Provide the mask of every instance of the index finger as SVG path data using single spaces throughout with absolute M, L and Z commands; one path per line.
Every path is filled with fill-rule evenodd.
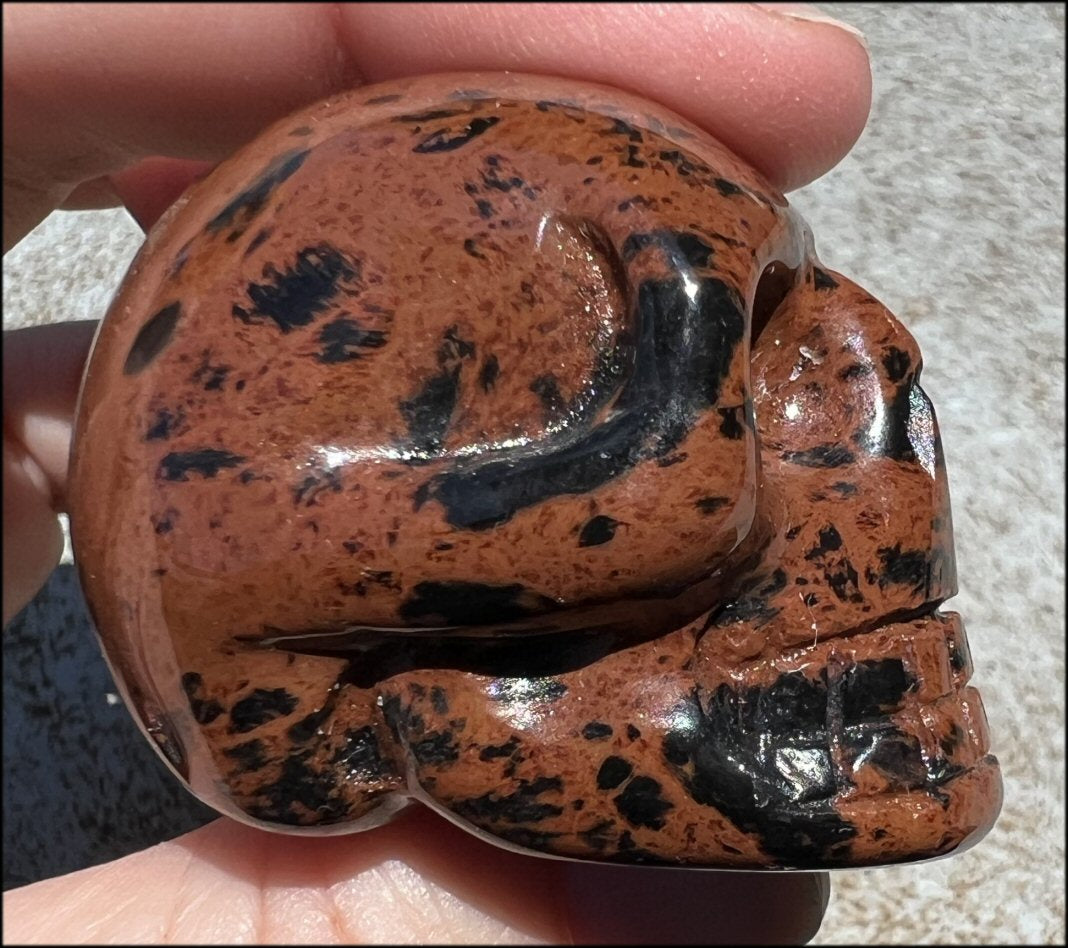
M 4 6 L 4 85 L 5 176 L 51 192 L 46 199 L 58 204 L 78 182 L 115 172 L 149 155 L 217 160 L 286 113 L 337 90 L 362 83 L 437 71 L 506 69 L 555 74 L 614 85 L 653 98 L 705 128 L 785 189 L 800 186 L 835 165 L 861 133 L 871 99 L 867 52 L 855 34 L 778 3 L 773 11 L 753 4 L 158 4 L 44 4 Z M 56 200 L 56 181 L 67 187 Z

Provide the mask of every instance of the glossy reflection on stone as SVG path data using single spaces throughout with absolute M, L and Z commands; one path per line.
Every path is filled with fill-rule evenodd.
M 408 80 L 340 95 L 275 125 L 200 183 L 155 227 L 101 328 L 84 385 L 73 458 L 73 535 L 84 585 L 107 653 L 136 713 L 168 761 L 206 802 L 243 821 L 299 833 L 367 830 L 416 796 L 503 845 L 581 859 L 752 868 L 849 867 L 941 855 L 981 837 L 997 815 L 1001 789 L 959 617 L 937 607 L 956 592 L 951 524 L 941 448 L 914 341 L 876 299 L 815 261 L 806 227 L 758 174 L 690 124 L 658 107 L 613 90 L 529 76 L 471 75 Z

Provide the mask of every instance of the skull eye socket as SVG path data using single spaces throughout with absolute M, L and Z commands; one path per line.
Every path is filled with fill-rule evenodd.
M 789 267 L 782 261 L 777 260 L 768 264 L 764 269 L 758 282 L 753 300 L 750 333 L 750 346 L 754 345 L 775 312 L 794 285 L 797 269 Z

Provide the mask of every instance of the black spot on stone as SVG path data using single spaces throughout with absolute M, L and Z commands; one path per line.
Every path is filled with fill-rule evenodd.
M 677 150 L 665 150 L 659 152 L 659 158 L 674 166 L 679 176 L 688 177 L 697 172 L 705 173 L 709 170 L 707 166 L 700 162 L 693 160 Z
M 883 355 L 882 363 L 891 382 L 898 382 L 906 376 L 911 366 L 911 360 L 908 353 L 894 347 L 889 347 Z
M 265 749 L 262 741 L 255 739 L 223 750 L 225 756 L 235 761 L 237 773 L 246 773 L 260 769 L 267 765 L 268 761 L 264 753 Z
M 251 307 L 232 306 L 232 314 L 246 324 L 258 324 L 269 318 L 284 334 L 308 324 L 318 315 L 324 311 L 338 292 L 341 284 L 358 277 L 359 267 L 356 262 L 345 257 L 341 252 L 326 243 L 302 248 L 298 253 L 295 264 L 280 273 L 272 264 L 264 268 L 265 283 L 249 283 L 247 293 Z
M 324 469 L 309 474 L 293 488 L 294 505 L 302 504 L 309 507 L 318 504 L 317 497 L 325 491 L 340 492 L 342 488 L 340 478 L 333 469 Z
M 903 585 L 918 593 L 926 589 L 929 585 L 930 563 L 927 551 L 921 549 L 909 550 L 902 550 L 900 542 L 893 547 L 878 548 L 877 553 L 882 564 L 877 576 L 879 587 L 884 589 L 891 585 Z
M 257 179 L 250 187 L 240 193 L 229 203 L 208 223 L 207 227 L 210 232 L 216 232 L 230 225 L 240 213 L 248 220 L 255 216 L 262 208 L 270 195 L 276 187 L 286 180 L 300 168 L 310 152 L 303 150 L 285 154 L 276 159 Z
M 640 152 L 638 146 L 633 144 L 628 144 L 626 148 L 626 156 L 621 162 L 624 166 L 640 168 L 646 167 L 647 163 L 639 157 Z
M 911 790 L 935 784 L 938 778 L 944 779 L 947 774 L 939 774 L 933 779 L 926 763 L 918 738 L 891 725 L 885 725 L 874 730 L 851 735 L 844 748 L 855 760 L 854 766 L 861 763 L 874 767 L 889 782 L 891 790 Z
M 134 375 L 141 371 L 158 356 L 171 340 L 182 311 L 180 302 L 173 302 L 156 312 L 142 327 L 135 338 L 124 363 L 124 375 Z
M 230 733 L 244 733 L 254 729 L 276 718 L 290 714 L 297 707 L 298 699 L 283 688 L 267 689 L 257 688 L 249 695 L 234 704 L 230 712 Z
M 486 259 L 484 254 L 479 251 L 475 239 L 469 238 L 464 240 L 463 248 L 466 253 L 475 258 L 480 259 Z
M 496 381 L 499 377 L 500 371 L 498 360 L 495 355 L 489 355 L 484 360 L 479 375 L 479 383 L 484 392 L 489 392 L 494 386 Z
M 607 790 L 614 789 L 622 784 L 633 772 L 633 766 L 625 760 L 617 756 L 609 756 L 604 760 L 599 769 L 596 778 L 597 785 L 600 790 Z
M 176 415 L 165 408 L 157 411 L 154 419 L 145 436 L 145 441 L 164 440 L 170 437 L 176 427 L 184 420 L 180 413 Z
M 641 132 L 631 124 L 621 119 L 613 118 L 612 123 L 606 133 L 611 134 L 623 135 L 632 143 L 640 143 L 644 140 Z
M 450 135 L 449 130 L 440 130 L 434 133 L 413 147 L 412 151 L 421 154 L 453 151 L 465 145 L 488 130 L 499 122 L 501 118 L 494 116 L 473 118 L 458 134 Z
M 848 482 L 838 481 L 831 485 L 832 489 L 844 497 L 848 496 L 852 496 L 856 494 L 858 490 L 856 485 Z
M 363 329 L 356 320 L 349 318 L 339 318 L 321 327 L 318 340 L 324 348 L 317 355 L 318 361 L 325 364 L 332 364 L 354 360 L 361 357 L 360 349 L 377 349 L 386 345 L 387 335 L 384 331 Z
M 539 399 L 547 414 L 551 417 L 560 415 L 565 408 L 566 403 L 561 393 L 555 376 L 547 373 L 537 377 L 530 384 L 529 388 Z
M 494 759 L 511 757 L 519 747 L 520 743 L 517 737 L 513 736 L 502 745 L 488 745 L 482 748 L 479 754 L 479 760 L 483 762 L 487 762 Z
M 710 267 L 714 250 L 696 234 L 686 231 L 659 230 L 657 231 L 631 234 L 626 238 L 621 249 L 621 256 L 624 261 L 629 261 L 640 252 L 650 246 L 660 249 L 674 267 L 702 268 Z
M 713 182 L 714 185 L 721 195 L 726 196 L 731 196 L 744 193 L 743 189 L 734 183 L 720 177 L 716 177 Z
M 813 274 L 814 286 L 816 290 L 830 290 L 837 289 L 839 285 L 828 273 L 817 267 L 813 267 Z
M 627 736 L 631 741 L 638 739 L 641 735 L 640 730 L 632 724 L 628 724 L 626 730 Z
M 828 525 L 819 531 L 818 544 L 806 552 L 805 559 L 809 561 L 822 558 L 826 553 L 840 549 L 842 545 L 842 537 L 833 525 Z
M 737 692 L 722 684 L 701 703 L 695 693 L 674 709 L 671 719 L 676 725 L 664 738 L 663 755 L 679 781 L 696 803 L 715 807 L 745 832 L 759 834 L 764 850 L 787 866 L 803 867 L 847 861 L 849 840 L 857 834 L 854 826 L 840 816 L 832 804 L 836 788 L 833 768 L 827 750 L 828 689 L 825 680 L 809 680 L 800 671 L 783 674 L 766 688 L 744 688 Z
M 842 445 L 826 444 L 800 451 L 791 451 L 783 453 L 781 457 L 788 462 L 811 468 L 834 468 L 854 463 L 856 459 L 854 454 Z
M 526 187 L 526 182 L 518 175 L 502 176 L 498 169 L 499 161 L 498 156 L 488 156 L 486 160 L 489 169 L 480 173 L 483 184 L 487 188 L 507 193 L 513 190 Z
M 431 704 L 435 713 L 442 715 L 448 714 L 449 704 L 446 692 L 442 687 L 436 685 L 431 687 L 430 696 Z
M 377 738 L 372 727 L 368 725 L 361 728 L 347 731 L 343 744 L 337 748 L 331 759 L 331 763 L 340 766 L 345 776 L 350 780 L 369 781 L 393 775 L 393 767 L 382 758 Z
M 966 733 L 955 723 L 953 723 L 949 734 L 939 739 L 939 745 L 942 752 L 946 757 L 951 757 L 957 749 L 966 739 Z
M 495 585 L 457 581 L 422 581 L 415 585 L 412 595 L 400 607 L 400 616 L 407 620 L 429 620 L 451 626 L 470 625 L 474 626 L 508 621 L 538 614 L 554 607 L 555 601 L 534 592 L 519 584 Z
M 732 406 L 725 408 L 718 409 L 718 410 L 723 419 L 719 428 L 720 433 L 726 437 L 733 440 L 740 440 L 744 435 L 744 428 L 742 424 L 739 420 L 739 414 L 744 406 Z
M 440 453 L 459 393 L 461 366 L 457 364 L 427 379 L 420 390 L 411 397 L 399 404 L 399 409 L 408 428 L 410 441 L 424 455 L 432 456 Z
M 846 725 L 859 723 L 868 718 L 880 716 L 897 709 L 903 696 L 915 686 L 915 679 L 906 672 L 903 662 L 899 658 L 867 661 L 852 665 L 843 672 L 839 687 L 842 697 L 842 715 Z
M 613 734 L 613 729 L 611 725 L 602 722 L 594 721 L 586 724 L 583 728 L 581 733 L 584 739 L 589 740 L 596 740 L 609 737 Z
M 695 507 L 704 515 L 711 515 L 725 506 L 729 504 L 729 499 L 724 497 L 705 497 L 695 501 Z
M 598 822 L 587 829 L 579 831 L 577 835 L 593 849 L 599 852 L 606 848 L 610 840 L 615 825 L 610 819 Z
M 205 725 L 209 724 L 221 715 L 224 709 L 219 702 L 214 699 L 207 699 L 191 698 L 189 702 L 194 719 L 198 724 Z
M 520 779 L 518 789 L 507 795 L 488 793 L 476 798 L 458 801 L 452 805 L 453 812 L 481 826 L 503 823 L 535 823 L 561 814 L 564 808 L 553 803 L 539 802 L 536 798 L 546 793 L 559 794 L 563 789 L 563 781 L 558 777 L 542 776 L 530 781 Z
M 314 821 L 318 826 L 344 821 L 348 816 L 348 809 L 338 790 L 334 768 L 320 768 L 312 765 L 312 752 L 307 750 L 285 757 L 280 774 L 276 780 L 256 789 L 256 804 L 246 808 L 250 815 L 256 818 L 288 825 L 300 825 Z
M 817 594 L 813 593 L 803 595 L 803 603 L 808 607 L 813 607 L 819 603 L 819 598 Z
M 202 363 L 193 374 L 191 378 L 192 382 L 201 386 L 205 391 L 216 391 L 221 390 L 231 370 L 231 366 L 223 365 L 212 365 L 206 357 Z
M 824 569 L 824 578 L 834 594 L 840 601 L 858 603 L 863 602 L 863 597 L 859 590 L 858 581 L 859 577 L 857 571 L 848 558 L 844 557 L 840 560 L 829 565 Z
M 933 410 L 923 390 L 916 384 L 913 376 L 898 384 L 894 394 L 883 410 L 880 416 L 874 417 L 869 425 L 855 434 L 853 440 L 863 450 L 874 457 L 884 457 L 905 462 L 912 462 L 917 459 L 909 431 L 909 420 L 916 400 L 916 409 L 930 416 Z
M 871 375 L 874 371 L 873 367 L 869 364 L 861 363 L 853 363 L 838 373 L 838 377 L 844 381 L 850 381 Z
M 395 695 L 387 696 L 382 705 L 383 716 L 397 738 L 403 741 L 409 741 L 413 735 L 419 736 L 425 732 L 425 723 L 423 717 L 412 709 L 410 705 L 403 704 L 399 696 Z
M 793 540 L 799 535 L 802 529 L 802 525 L 797 525 L 789 527 L 785 534 L 785 538 L 788 540 Z
M 389 94 L 371 98 L 371 99 L 365 101 L 364 105 L 374 105 L 385 104 L 399 101 L 404 97 L 400 94 Z
M 494 211 L 492 202 L 486 199 L 479 198 L 475 202 L 476 208 L 481 218 L 487 220 L 494 216 Z
M 442 765 L 456 761 L 459 757 L 459 748 L 452 731 L 432 732 L 411 744 L 411 751 L 416 760 L 422 765 Z
M 263 228 L 257 233 L 249 243 L 245 251 L 244 256 L 246 257 L 263 244 L 272 233 L 272 229 L 268 228 Z
M 196 473 L 206 478 L 214 478 L 221 470 L 235 467 L 247 460 L 242 456 L 223 450 L 205 448 L 193 451 L 169 453 L 161 460 L 158 473 L 164 480 L 186 482 L 190 473 Z
M 772 575 L 758 578 L 737 598 L 728 602 L 710 614 L 710 624 L 720 627 L 744 621 L 752 622 L 755 628 L 759 628 L 777 615 L 782 610 L 769 604 L 769 599 L 785 588 L 787 579 L 784 569 L 777 568 Z
M 321 708 L 309 714 L 287 729 L 287 737 L 295 743 L 303 743 L 313 739 L 321 727 L 333 712 L 335 701 L 328 699 Z
M 223 709 L 219 702 L 213 699 L 204 699 L 200 694 L 203 684 L 202 678 L 198 673 L 188 672 L 182 675 L 181 684 L 189 700 L 190 707 L 195 721 L 199 724 L 204 725 L 209 724 L 223 713 Z
M 661 784 L 654 779 L 646 776 L 638 776 L 633 778 L 614 800 L 616 807 L 620 813 L 631 825 L 645 827 L 656 830 L 661 829 L 665 824 L 664 816 L 674 805 L 661 797 Z
M 610 517 L 603 515 L 599 515 L 592 518 L 584 524 L 579 535 L 579 547 L 597 546 L 608 542 L 614 538 L 616 529 L 620 522 Z
M 395 122 L 412 123 L 418 124 L 452 117 L 463 113 L 458 109 L 438 109 L 417 113 L 394 116 L 391 120 Z

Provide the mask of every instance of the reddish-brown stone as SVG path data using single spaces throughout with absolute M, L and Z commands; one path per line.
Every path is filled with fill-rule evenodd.
M 196 186 L 154 228 L 102 326 L 86 377 L 73 454 L 72 530 L 81 576 L 103 643 L 131 706 L 172 766 L 207 803 L 244 822 L 325 834 L 372 828 L 416 797 L 509 846 L 584 859 L 759 868 L 858 866 L 940 855 L 978 840 L 997 816 L 1001 789 L 959 617 L 937 610 L 955 591 L 952 533 L 941 447 L 914 340 L 867 292 L 817 264 L 806 227 L 761 177 L 708 136 L 668 111 L 615 90 L 527 76 L 468 75 L 408 80 L 337 96 L 275 125 Z

